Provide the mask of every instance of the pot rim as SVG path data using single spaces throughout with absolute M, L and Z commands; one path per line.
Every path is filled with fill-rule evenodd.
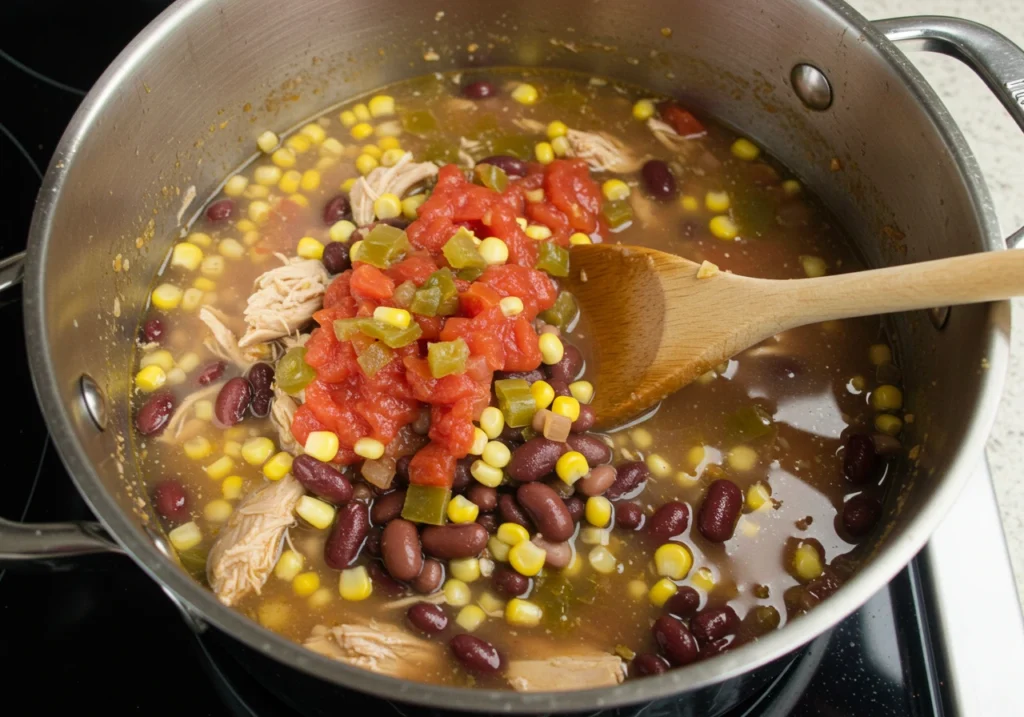
M 789 655 L 858 609 L 915 556 L 955 500 L 979 460 L 994 420 L 1008 361 L 1009 302 L 997 302 L 990 307 L 986 339 L 990 367 L 982 377 L 977 408 L 965 437 L 946 472 L 955 476 L 942 482 L 906 531 L 884 544 L 881 554 L 858 572 L 822 607 L 803 615 L 782 629 L 713 659 L 660 675 L 611 687 L 567 692 L 521 693 L 504 690 L 458 688 L 415 682 L 378 674 L 326 658 L 266 629 L 216 600 L 214 595 L 172 564 L 134 525 L 104 487 L 78 439 L 69 413 L 62 400 L 50 357 L 51 347 L 42 328 L 45 314 L 43 297 L 44 257 L 49 249 L 53 209 L 64 194 L 66 177 L 82 137 L 88 133 L 129 72 L 183 24 L 192 11 L 208 0 L 178 0 L 151 22 L 114 60 L 83 100 L 57 146 L 40 189 L 29 234 L 24 293 L 25 335 L 34 387 L 54 443 L 74 483 L 91 509 L 141 568 L 216 627 L 255 650 L 330 683 L 393 700 L 488 712 L 559 712 L 611 707 L 654 700 L 720 683 Z M 975 217 L 987 252 L 1006 248 L 981 171 L 966 141 L 937 95 L 909 60 L 863 16 L 840 0 L 817 0 L 856 29 L 873 48 L 878 50 L 922 105 L 952 152 L 975 209 Z

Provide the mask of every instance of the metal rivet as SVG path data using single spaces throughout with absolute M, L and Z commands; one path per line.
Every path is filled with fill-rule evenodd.
M 80 379 L 80 388 L 82 400 L 87 413 L 97 428 L 102 431 L 105 430 L 107 423 L 107 413 L 105 399 L 102 392 L 94 380 L 88 374 L 83 374 Z
M 933 308 L 928 310 L 929 317 L 934 327 L 938 330 L 942 330 L 948 321 L 950 314 L 950 307 L 943 307 L 939 308 Z
M 829 81 L 822 71 L 811 65 L 801 62 L 793 67 L 790 78 L 794 90 L 800 100 L 807 108 L 817 111 L 824 111 L 830 107 L 833 97 Z

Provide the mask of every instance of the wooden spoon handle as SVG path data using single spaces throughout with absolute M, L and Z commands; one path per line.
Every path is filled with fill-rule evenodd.
M 1024 248 L 1004 251 L 994 251 L 873 270 L 804 280 L 772 282 L 788 301 L 792 314 L 785 322 L 790 327 L 823 321 L 887 313 L 992 301 L 1024 295 Z

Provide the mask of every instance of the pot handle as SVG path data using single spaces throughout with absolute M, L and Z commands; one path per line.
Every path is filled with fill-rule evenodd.
M 25 251 L 23 251 L 0 260 L 0 292 L 17 285 L 21 283 L 24 273 Z
M 936 52 L 956 58 L 972 69 L 990 88 L 1020 128 L 1024 131 L 1024 51 L 1003 35 L 988 27 L 972 21 L 942 16 L 917 16 L 880 20 L 873 23 L 889 40 L 909 49 Z M 1006 239 L 1009 248 L 1015 248 L 1024 241 L 1024 227 Z
M 78 522 L 23 524 L 0 518 L 0 569 L 45 566 L 58 569 L 68 564 L 66 560 L 86 555 L 107 553 L 122 554 L 123 550 L 105 531 L 101 524 L 94 522 Z

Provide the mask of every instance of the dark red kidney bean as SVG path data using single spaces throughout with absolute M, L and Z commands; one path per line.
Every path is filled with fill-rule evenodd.
M 534 437 L 517 447 L 512 452 L 511 460 L 505 468 L 505 473 L 510 477 L 521 482 L 528 482 L 535 481 L 553 471 L 558 459 L 567 450 L 565 443 L 552 441 L 542 437 Z
M 527 163 L 510 155 L 494 155 L 481 160 L 476 164 L 488 164 L 502 169 L 508 177 L 513 177 L 520 178 L 526 176 L 527 172 Z
M 333 275 L 339 274 L 350 268 L 351 264 L 349 247 L 347 243 L 331 241 L 324 249 L 321 260 L 328 272 Z
M 291 472 L 301 485 L 316 496 L 336 505 L 344 504 L 350 501 L 353 495 L 353 487 L 347 478 L 339 471 L 327 463 L 318 460 L 307 454 L 301 454 L 293 460 Z
M 229 380 L 220 390 L 215 402 L 215 415 L 220 424 L 224 426 L 231 426 L 237 424 L 243 418 L 252 398 L 252 387 L 246 379 L 241 377 L 236 377 Z
M 671 501 L 661 505 L 648 522 L 647 529 L 648 534 L 657 541 L 664 542 L 685 532 L 689 522 L 690 510 L 687 504 L 677 501 Z
M 519 487 L 516 494 L 517 501 L 529 516 L 541 534 L 550 541 L 559 542 L 569 540 L 575 531 L 575 525 L 561 497 L 550 487 L 542 483 L 527 483 Z
M 578 523 L 582 518 L 585 512 L 585 504 L 582 499 L 573 496 L 568 498 L 564 499 L 564 504 L 574 523 Z
M 224 372 L 226 368 L 226 363 L 222 361 L 218 361 L 207 365 L 198 373 L 196 381 L 200 385 L 207 385 L 217 380 Z
M 621 464 L 616 467 L 617 475 L 615 483 L 606 491 L 605 496 L 611 500 L 629 499 L 640 493 L 650 477 L 650 473 L 645 463 L 638 461 L 632 461 Z
M 269 414 L 271 405 L 273 398 L 273 390 L 266 389 L 255 392 L 250 403 L 249 410 L 254 417 L 261 418 Z
M 408 581 L 419 575 L 423 564 L 419 535 L 416 525 L 409 521 L 398 518 L 390 521 L 384 529 L 381 541 L 381 552 L 384 563 L 389 573 L 397 580 Z
M 734 609 L 728 605 L 706 608 L 694 615 L 690 622 L 690 629 L 693 636 L 702 647 L 707 644 L 724 637 L 735 634 L 740 624 L 740 620 Z
M 554 476 L 543 482 L 543 483 L 556 492 L 563 501 L 571 497 L 575 494 L 575 487 L 567 484 Z
M 503 565 L 499 565 L 495 569 L 491 576 L 491 580 L 496 590 L 511 597 L 518 597 L 526 594 L 530 588 L 530 579 L 522 575 L 511 568 Z
M 475 522 L 483 527 L 489 533 L 494 533 L 497 529 L 499 522 L 497 516 L 493 513 L 487 513 L 483 514 L 480 514 Z
M 497 506 L 497 491 L 493 488 L 478 483 L 469 487 L 466 495 L 469 500 L 478 506 L 481 512 L 492 512 Z
M 458 559 L 478 556 L 486 545 L 489 536 L 487 532 L 481 525 L 474 523 L 468 524 L 451 524 L 443 526 L 427 526 L 422 532 L 422 543 L 424 551 L 435 558 L 446 559 Z
M 505 425 L 498 439 L 499 440 L 512 450 L 516 447 L 522 444 L 524 440 L 522 432 L 523 428 L 515 428 Z
M 460 493 L 467 489 L 473 480 L 470 469 L 475 457 L 468 456 L 456 462 L 456 466 L 452 489 L 453 494 Z
M 503 522 L 508 522 L 517 524 L 525 528 L 529 531 L 535 530 L 532 522 L 527 515 L 519 505 L 514 496 L 510 494 L 501 494 L 498 499 L 498 512 Z
M 255 391 L 272 390 L 273 383 L 275 372 L 274 368 L 268 364 L 263 362 L 257 362 L 249 370 L 247 374 L 247 378 Z
M 584 495 L 590 497 L 603 495 L 614 483 L 617 477 L 616 469 L 612 466 L 608 465 L 600 465 L 593 468 L 589 474 L 579 481 L 576 485 L 576 489 Z
M 376 528 L 371 528 L 368 533 L 364 548 L 369 555 L 379 558 L 381 555 L 381 543 L 382 529 L 378 527 Z
M 345 195 L 337 195 L 327 202 L 323 210 L 322 217 L 325 224 L 329 226 L 343 219 L 350 218 L 351 214 L 349 200 Z
M 162 337 L 165 329 L 163 323 L 160 319 L 154 318 L 144 322 L 142 329 L 142 334 L 145 341 L 150 343 L 159 341 Z
M 417 603 L 410 607 L 407 613 L 407 618 L 414 627 L 425 634 L 432 635 L 442 632 L 448 625 L 448 617 L 439 606 L 429 603 Z
M 337 518 L 324 547 L 324 561 L 332 569 L 341 570 L 349 567 L 358 556 L 369 530 L 369 512 L 365 503 L 359 502 L 349 502 L 338 511 Z
M 362 482 L 360 482 L 353 485 L 353 491 L 352 500 L 355 500 L 363 502 L 369 502 L 375 494 L 369 485 Z
M 462 95 L 470 99 L 482 99 L 489 98 L 497 94 L 497 88 L 493 83 L 481 80 L 470 83 L 462 88 Z
M 678 590 L 665 604 L 665 611 L 681 619 L 687 619 L 691 617 L 696 613 L 700 606 L 701 598 L 697 590 L 689 586 L 682 586 Z
M 383 525 L 392 521 L 400 516 L 404 505 L 406 494 L 405 490 L 396 490 L 377 497 L 373 502 L 370 514 L 371 520 L 374 525 Z
M 635 503 L 629 502 L 623 502 L 615 504 L 615 521 L 617 527 L 627 530 L 637 530 L 645 523 L 645 516 L 641 507 Z
M 600 438 L 593 434 L 586 434 L 578 433 L 569 435 L 566 442 L 570 449 L 581 453 L 587 460 L 588 465 L 595 466 L 609 463 L 612 459 L 612 449 Z
M 583 367 L 584 361 L 583 357 L 579 349 L 567 342 L 563 341 L 564 352 L 562 358 L 556 363 L 547 367 L 550 378 L 559 381 L 563 381 L 567 384 L 575 381 Z
M 569 383 L 560 379 L 548 378 L 549 385 L 551 386 L 556 397 L 563 396 L 567 397 L 572 395 L 569 389 Z
M 881 505 L 878 500 L 864 494 L 860 494 L 849 499 L 844 505 L 842 515 L 843 526 L 847 533 L 854 537 L 862 537 L 871 531 L 881 514 Z
M 578 418 L 571 424 L 571 433 L 583 433 L 590 430 L 594 425 L 596 421 L 596 414 L 594 408 L 587 404 L 581 404 Z
M 646 162 L 643 166 L 641 172 L 645 187 L 650 195 L 657 199 L 668 199 L 676 194 L 676 184 L 675 179 L 668 165 L 660 160 L 653 159 Z
M 185 521 L 188 517 L 188 496 L 182 484 L 172 479 L 166 479 L 155 486 L 152 496 L 154 508 L 165 519 L 177 521 Z
M 374 590 L 379 590 L 390 597 L 396 597 L 406 592 L 405 586 L 389 575 L 385 568 L 376 561 L 372 561 L 368 568 L 368 572 L 374 585 Z
M 213 222 L 221 222 L 229 219 L 234 215 L 235 205 L 233 199 L 222 199 L 209 205 L 206 211 L 206 217 Z
M 545 550 L 545 565 L 555 569 L 563 569 L 569 566 L 572 559 L 572 549 L 569 543 L 565 541 L 558 542 L 547 540 L 539 535 L 532 537 L 532 542 L 539 547 Z
M 176 403 L 174 396 L 168 392 L 162 391 L 153 394 L 137 412 L 135 418 L 135 424 L 138 431 L 146 436 L 159 434 L 166 426 L 175 409 Z
M 734 638 L 729 636 L 711 642 L 701 647 L 699 658 L 702 661 L 716 656 L 723 653 L 732 645 Z
M 715 481 L 709 486 L 700 509 L 698 520 L 698 527 L 703 536 L 713 542 L 721 543 L 730 539 L 733 535 L 736 523 L 739 516 L 743 501 L 742 493 L 736 485 L 727 479 L 720 479 Z
M 698 644 L 694 637 L 682 622 L 668 615 L 662 615 L 655 622 L 652 628 L 653 635 L 659 647 L 671 664 L 681 666 L 689 664 L 696 660 L 698 655 Z
M 635 656 L 632 663 L 633 673 L 637 676 L 648 676 L 661 674 L 667 671 L 669 667 L 668 662 L 661 656 L 651 653 L 642 653 Z
M 877 459 L 874 441 L 867 434 L 854 434 L 849 437 L 846 443 L 843 462 L 844 473 L 848 480 L 855 484 L 863 484 L 871 481 L 875 474 L 875 468 Z
M 398 485 L 403 485 L 408 484 L 409 478 L 409 465 L 411 461 L 411 456 L 406 455 L 399 458 L 396 462 L 396 472 L 394 484 Z
M 465 669 L 480 674 L 494 674 L 501 670 L 503 663 L 502 656 L 493 645 L 481 639 L 468 634 L 461 634 L 452 638 L 449 643 L 449 647 L 453 655 Z
M 531 384 L 539 380 L 545 380 L 547 376 L 539 369 L 529 371 L 513 372 L 495 372 L 494 380 L 505 379 L 520 379 L 525 380 Z
M 419 575 L 409 583 L 415 591 L 422 594 L 429 594 L 433 593 L 439 589 L 444 579 L 444 568 L 438 561 L 431 559 L 426 559 L 423 563 L 423 567 Z

